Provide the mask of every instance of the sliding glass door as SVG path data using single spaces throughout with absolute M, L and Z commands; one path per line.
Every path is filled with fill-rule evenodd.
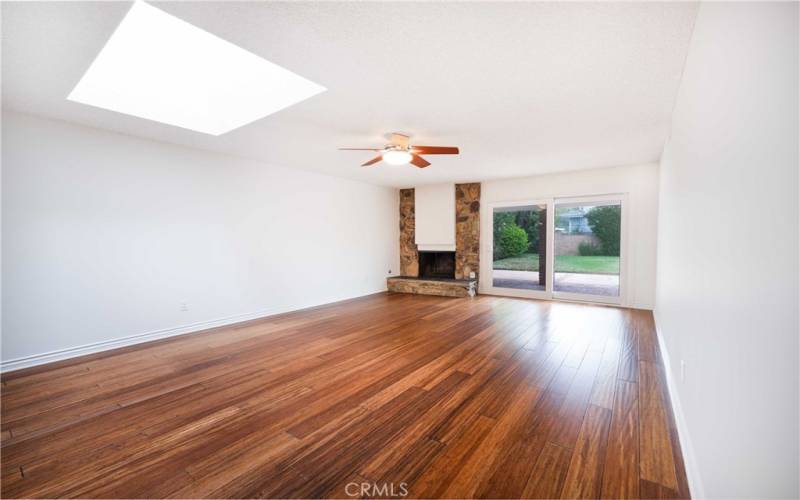
M 623 290 L 624 234 L 623 213 L 624 195 L 605 195 L 601 196 L 570 198 L 553 198 L 532 202 L 502 203 L 493 205 L 491 222 L 492 250 L 491 283 L 486 287 L 490 293 L 536 298 L 553 298 L 608 303 L 622 303 Z
M 622 198 L 594 198 L 556 199 L 554 209 L 555 214 L 554 233 L 554 255 L 555 259 L 553 285 L 553 297 L 560 298 L 616 303 L 620 303 L 620 265 L 622 242 Z
M 544 297 L 548 289 L 549 269 L 547 255 L 549 247 L 548 241 L 548 203 L 529 203 L 494 206 L 492 210 L 492 265 L 491 288 L 503 290 L 510 295 L 523 296 Z

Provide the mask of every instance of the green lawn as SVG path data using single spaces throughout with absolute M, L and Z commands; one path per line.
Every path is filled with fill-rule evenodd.
M 615 256 L 556 256 L 556 272 L 567 272 L 601 274 L 619 274 L 619 257 Z M 539 262 L 537 254 L 526 253 L 520 256 L 497 260 L 493 264 L 493 269 L 500 270 L 538 271 Z

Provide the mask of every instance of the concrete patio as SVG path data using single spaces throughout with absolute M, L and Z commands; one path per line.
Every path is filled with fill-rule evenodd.
M 619 276 L 606 274 L 573 273 L 555 272 L 554 291 L 586 294 L 608 296 L 619 296 Z M 534 290 L 544 290 L 544 285 L 539 285 L 539 273 L 527 271 L 493 270 L 493 287 Z

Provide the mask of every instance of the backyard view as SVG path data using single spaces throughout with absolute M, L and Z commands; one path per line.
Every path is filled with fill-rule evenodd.
M 556 271 L 582 273 L 618 274 L 619 270 L 619 256 L 582 256 L 558 255 L 555 262 Z M 502 270 L 531 271 L 537 271 L 539 266 L 539 258 L 538 254 L 530 253 L 526 253 L 519 256 L 502 259 L 495 261 L 492 268 Z
M 495 209 L 493 216 L 493 287 L 538 290 L 545 290 L 546 262 L 540 261 L 539 255 L 544 254 L 546 246 L 546 205 L 532 205 L 534 206 Z
M 614 296 L 619 294 L 621 206 L 616 202 L 604 205 L 566 204 L 556 204 L 554 244 L 554 290 L 575 293 Z M 538 290 L 544 290 L 545 263 L 540 261 L 540 256 L 546 253 L 545 238 L 546 210 L 544 205 L 512 209 L 501 209 L 494 212 L 494 239 L 493 282 L 496 287 Z

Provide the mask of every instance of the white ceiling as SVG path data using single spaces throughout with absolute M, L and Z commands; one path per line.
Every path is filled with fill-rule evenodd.
M 696 3 L 416 3 L 152 2 L 158 7 L 328 88 L 324 93 L 222 136 L 211 136 L 71 102 L 65 99 L 128 10 L 130 2 L 3 2 L 2 7 L 2 65 L 3 107 L 147 138 L 263 160 L 273 164 L 318 171 L 373 183 L 400 187 L 439 182 L 474 181 L 558 171 L 658 161 L 664 144 L 697 8 Z M 460 146 L 461 156 L 428 156 L 433 165 L 422 170 L 409 166 L 357 166 L 370 157 L 370 152 L 339 152 L 336 147 L 379 147 L 386 142 L 384 134 L 394 131 L 410 133 L 415 144 Z

